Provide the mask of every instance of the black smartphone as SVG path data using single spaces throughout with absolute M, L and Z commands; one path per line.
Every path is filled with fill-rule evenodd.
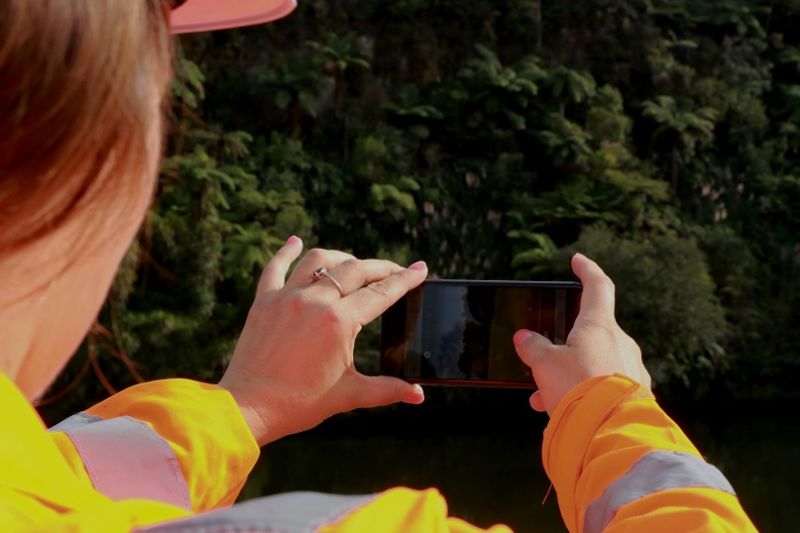
M 424 384 L 518 387 L 534 387 L 530 369 L 520 361 L 513 345 L 513 334 L 522 327 L 538 332 L 560 345 L 565 342 L 578 314 L 582 289 L 578 282 L 485 281 L 470 280 L 430 280 L 408 293 L 382 315 L 381 373 Z

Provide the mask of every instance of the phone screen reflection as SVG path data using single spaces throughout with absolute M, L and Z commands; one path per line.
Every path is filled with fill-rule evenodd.
M 577 312 L 581 292 L 572 290 L 531 287 L 500 287 L 427 284 L 423 291 L 415 291 L 408 296 L 406 308 L 406 357 L 404 363 L 404 375 L 409 378 L 455 380 L 512 381 L 531 382 L 532 378 L 528 367 L 523 364 L 516 354 L 512 339 L 514 332 L 522 328 L 534 330 L 550 338 L 556 343 L 563 344 Z

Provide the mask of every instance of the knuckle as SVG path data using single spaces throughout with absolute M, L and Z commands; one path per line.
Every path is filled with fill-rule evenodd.
M 393 382 L 382 382 L 380 388 L 374 387 L 370 387 L 370 405 L 377 406 L 388 405 L 396 402 L 403 396 L 403 385 Z
M 403 270 L 403 267 L 396 263 L 392 261 L 386 260 L 375 260 L 377 261 L 383 266 L 390 270 L 395 271 L 399 271 Z
M 605 318 L 602 318 L 593 316 L 585 318 L 584 325 L 598 333 L 608 336 L 612 336 L 616 334 L 617 327 L 616 323 Z
M 524 348 L 528 355 L 532 356 L 534 361 L 542 357 L 549 357 L 555 354 L 555 347 L 551 344 L 546 344 L 542 342 L 531 342 Z
M 377 399 L 380 405 L 389 405 L 398 401 L 402 396 L 403 391 L 401 387 L 397 385 L 394 385 L 387 387 L 383 390 L 381 395 Z
M 605 321 L 598 326 L 599 331 L 604 335 L 610 338 L 613 338 L 617 336 L 619 332 L 616 324 Z
M 387 281 L 380 281 L 374 282 L 367 285 L 367 289 L 371 291 L 378 296 L 382 298 L 387 298 L 391 297 L 391 288 Z
M 419 283 L 414 280 L 415 275 L 414 271 L 409 270 L 401 268 L 398 272 L 395 273 L 394 278 L 401 284 L 406 288 L 410 289 L 413 285 L 417 285 Z
M 560 352 L 560 346 L 549 344 L 544 346 L 540 346 L 537 350 L 545 357 L 550 357 L 554 356 Z
M 331 305 L 324 304 L 319 307 L 319 317 L 324 327 L 330 328 L 338 331 L 347 327 L 345 318 L 339 313 L 335 307 Z
M 324 257 L 326 253 L 325 249 L 317 248 L 313 248 L 307 252 L 306 257 L 308 259 L 311 261 L 321 261 Z
M 313 301 L 310 294 L 306 291 L 294 291 L 286 296 L 287 304 L 293 314 L 301 314 L 311 305 Z
M 357 267 L 360 262 L 359 260 L 353 257 L 350 257 L 346 259 L 339 265 L 342 267 L 348 269 L 352 269 Z

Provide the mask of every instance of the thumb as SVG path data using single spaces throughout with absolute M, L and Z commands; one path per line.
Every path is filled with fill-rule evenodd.
M 514 335 L 513 340 L 515 348 L 519 356 L 526 365 L 533 369 L 541 357 L 545 355 L 546 351 L 553 347 L 553 343 L 546 337 L 536 332 L 524 329 L 517 331 Z
M 530 397 L 529 402 L 532 408 L 533 409 L 538 412 L 545 412 L 546 410 L 545 403 L 540 391 L 536 390 Z
M 357 402 L 359 407 L 375 407 L 388 405 L 400 402 L 411 404 L 421 404 L 424 400 L 424 393 L 421 386 L 417 384 L 412 384 L 397 378 L 386 376 L 366 376 L 362 374 L 357 374 Z

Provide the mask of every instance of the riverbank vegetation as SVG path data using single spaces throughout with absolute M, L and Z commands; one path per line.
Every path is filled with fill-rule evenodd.
M 604 0 L 600 1 L 494 0 L 308 0 L 288 20 L 260 27 L 180 38 L 168 141 L 154 208 L 124 263 L 101 317 L 79 354 L 44 401 L 69 412 L 138 380 L 178 375 L 213 380 L 220 374 L 245 318 L 260 268 L 291 233 L 310 244 L 349 250 L 359 256 L 389 258 L 407 264 L 422 257 L 439 277 L 550 279 L 568 278 L 568 256 L 577 249 L 597 259 L 617 282 L 619 321 L 640 343 L 661 394 L 676 397 L 782 398 L 794 395 L 800 371 L 800 240 L 800 50 L 795 29 L 800 21 L 800 4 L 793 0 Z M 368 333 L 359 358 L 374 356 Z

